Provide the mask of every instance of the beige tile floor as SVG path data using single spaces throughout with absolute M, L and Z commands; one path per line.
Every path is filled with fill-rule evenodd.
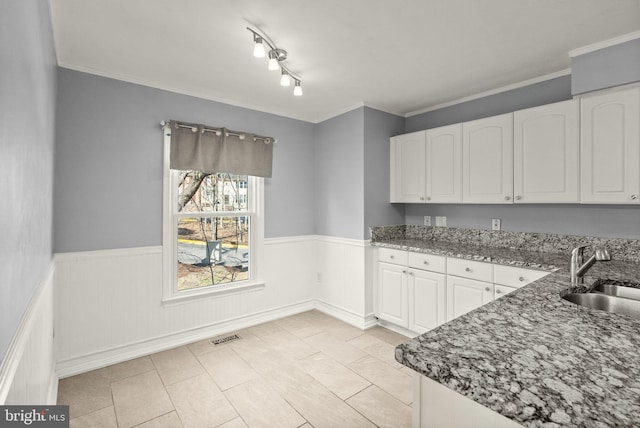
M 205 340 L 61 380 L 59 384 L 58 404 L 70 404 L 71 427 L 85 428 L 98 427 L 192 428 L 205 427 L 238 428 L 244 427 L 293 428 L 409 427 L 411 423 L 412 372 L 394 360 L 394 347 L 408 339 L 381 327 L 362 331 L 317 311 L 310 311 L 236 332 L 242 339 L 216 346 Z

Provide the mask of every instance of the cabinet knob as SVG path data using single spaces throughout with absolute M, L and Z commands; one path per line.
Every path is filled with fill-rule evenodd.
M 427 197 L 426 200 L 431 200 L 431 197 Z
M 525 278 L 521 276 L 521 277 L 518 278 L 520 282 L 524 282 L 525 280 Z
M 508 201 L 512 198 L 509 196 L 505 196 L 505 200 Z
M 413 272 L 409 271 L 408 274 L 413 276 L 415 274 Z
M 468 267 L 466 268 L 465 269 L 466 272 L 471 272 L 472 270 Z
M 402 273 L 405 274 L 408 272 L 405 270 L 403 270 Z
M 496 294 L 500 294 L 503 292 L 499 289 L 496 289 Z M 488 290 L 488 287 L 487 288 Z
M 629 197 L 633 200 L 636 200 L 637 199 L 637 195 L 634 194 Z
M 519 196 L 519 195 L 514 198 L 517 200 L 521 200 L 522 198 L 522 196 Z
M 396 257 L 394 255 L 390 255 L 390 259 L 394 259 Z
M 490 287 L 485 287 L 485 291 L 490 291 Z
M 420 197 L 420 200 L 424 200 L 425 198 L 424 197 Z
M 424 260 L 426 261 L 423 261 L 424 266 L 425 265 L 429 265 L 428 261 Z

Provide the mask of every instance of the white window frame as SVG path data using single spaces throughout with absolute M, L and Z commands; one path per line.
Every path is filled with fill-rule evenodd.
M 177 218 L 174 214 L 175 206 L 177 199 L 177 187 L 172 184 L 177 183 L 178 171 L 170 169 L 170 145 L 171 139 L 170 128 L 167 124 L 163 129 L 164 141 L 163 169 L 163 282 L 162 304 L 168 304 L 185 303 L 192 300 L 219 297 L 226 295 L 252 291 L 264 288 L 265 284 L 261 277 L 261 265 L 264 240 L 264 179 L 260 177 L 248 176 L 248 183 L 249 190 L 247 198 L 250 207 L 254 208 L 251 213 L 249 252 L 250 250 L 249 279 L 240 281 L 181 291 L 177 291 Z M 242 212 L 224 213 L 215 212 L 216 215 L 235 216 L 242 216 L 247 214 Z

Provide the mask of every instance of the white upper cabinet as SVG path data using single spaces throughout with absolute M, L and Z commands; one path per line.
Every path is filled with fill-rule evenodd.
M 462 202 L 462 123 L 426 130 L 426 202 L 437 203 L 457 203 Z
M 585 97 L 581 99 L 581 186 L 581 203 L 636 204 L 640 202 L 640 88 L 634 88 Z
M 421 131 L 392 137 L 390 141 L 390 170 L 391 174 L 390 185 L 390 200 L 392 203 L 397 202 L 425 202 L 425 169 L 426 131 Z
M 578 103 L 576 99 L 514 112 L 514 203 L 579 203 L 579 148 Z
M 462 198 L 464 203 L 472 203 L 511 204 L 513 197 L 513 113 L 462 123 L 463 144 L 462 187 Z

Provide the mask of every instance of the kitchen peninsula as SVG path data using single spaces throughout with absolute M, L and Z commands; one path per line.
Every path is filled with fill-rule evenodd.
M 414 390 L 414 426 L 488 426 L 566 426 L 585 427 L 608 426 L 636 426 L 640 424 L 640 335 L 640 319 L 578 306 L 562 299 L 561 294 L 572 287 L 569 275 L 569 249 L 577 244 L 604 245 L 610 249 L 614 261 L 594 265 L 585 281 L 587 285 L 599 278 L 640 282 L 639 241 L 552 235 L 404 226 L 373 228 L 371 245 L 480 261 L 553 270 L 549 275 L 431 330 L 396 348 L 396 359 L 417 372 Z M 543 251 L 531 251 L 526 248 L 535 248 Z

